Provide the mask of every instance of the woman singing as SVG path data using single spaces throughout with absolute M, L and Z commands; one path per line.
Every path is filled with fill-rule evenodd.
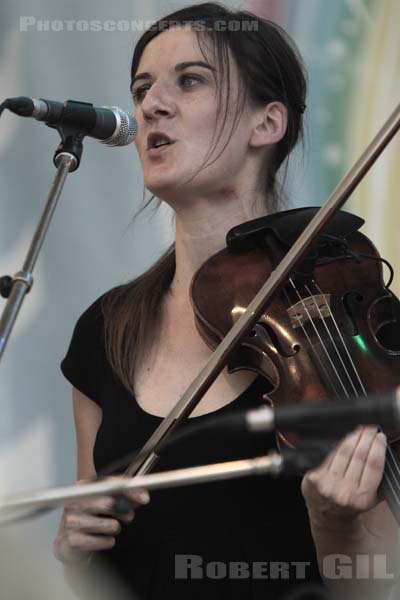
M 294 44 L 280 27 L 246 12 L 233 12 L 217 4 L 207 3 L 185 8 L 165 17 L 143 34 L 132 56 L 131 87 L 138 127 L 136 144 L 146 188 L 175 212 L 176 237 L 173 246 L 141 277 L 110 290 L 90 306 L 79 319 L 61 369 L 72 385 L 78 449 L 78 480 L 92 477 L 109 463 L 143 446 L 212 354 L 196 329 L 189 296 L 191 278 L 203 262 L 223 248 L 229 228 L 281 209 L 282 194 L 277 181 L 291 152 L 302 135 L 306 93 L 305 72 Z M 150 501 L 146 490 L 129 495 L 132 511 L 117 517 L 111 496 L 76 502 L 66 505 L 55 545 L 56 556 L 72 569 L 78 565 L 90 569 L 100 556 L 145 600 L 166 598 L 271 600 L 308 581 L 322 581 L 341 598 L 387 598 L 392 580 L 360 572 L 338 580 L 330 567 L 329 557 L 344 556 L 354 565 L 359 555 L 385 555 L 389 575 L 394 568 L 391 559 L 395 542 L 395 523 L 385 502 L 378 502 L 377 493 L 384 466 L 386 437 L 369 426 L 347 436 L 318 468 L 298 478 L 272 480 L 268 477 L 240 479 L 154 492 Z M 275 444 L 271 436 L 227 438 L 211 435 L 206 439 L 198 437 L 165 451 L 156 467 L 160 471 L 262 455 Z M 258 406 L 270 386 L 265 379 L 247 370 L 229 374 L 225 369 L 189 417 L 200 423 L 209 416 Z

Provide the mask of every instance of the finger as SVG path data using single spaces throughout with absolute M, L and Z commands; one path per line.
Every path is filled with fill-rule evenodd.
M 354 434 L 355 436 L 358 431 L 361 431 L 362 428 L 358 428 L 351 433 L 342 440 L 335 443 L 334 444 L 332 440 L 329 444 L 331 448 L 327 453 L 325 458 L 321 464 L 315 469 L 312 469 L 322 475 L 323 474 L 328 472 L 332 465 L 335 459 L 338 460 L 337 453 L 340 448 L 341 444 L 346 440 L 346 438 Z
M 377 434 L 377 427 L 365 427 L 355 448 L 352 456 L 344 475 L 345 479 L 353 482 L 358 487 L 373 443 Z
M 143 488 L 139 488 L 132 490 L 127 490 L 121 491 L 120 496 L 125 497 L 132 503 L 132 507 L 136 508 L 140 506 L 148 504 L 150 500 L 149 494 L 147 490 Z M 109 476 L 105 479 L 110 480 L 116 480 L 120 481 L 122 477 Z
M 147 490 L 143 489 L 138 489 L 134 490 L 129 490 L 124 493 L 125 497 L 131 502 L 134 507 L 142 506 L 148 504 L 150 501 L 150 496 Z
M 129 499 L 122 495 L 120 495 L 115 497 L 114 502 L 113 509 L 113 513 L 118 519 L 122 519 L 125 515 L 132 511 L 132 503 Z
M 91 514 L 111 514 L 113 510 L 114 506 L 114 498 L 111 496 L 101 496 L 97 497 L 94 497 L 76 500 L 71 501 L 65 504 L 66 511 L 77 512 L 85 512 Z
M 80 531 L 84 533 L 114 536 L 118 535 L 121 530 L 121 526 L 118 520 L 112 518 L 95 516 L 85 513 L 69 513 L 66 517 L 66 526 L 68 530 L 75 531 Z
M 138 502 L 140 504 L 146 504 L 150 499 L 149 492 L 143 488 L 137 488 L 133 490 L 124 490 L 120 492 L 128 497 L 128 498 Z M 115 481 L 119 482 L 123 479 L 127 480 L 127 476 L 119 476 L 112 475 L 104 478 L 108 481 Z
M 329 465 L 328 472 L 335 477 L 343 477 L 352 458 L 355 449 L 360 439 L 363 432 L 363 428 L 357 428 L 355 431 L 345 437 L 343 441 L 339 444 Z
M 111 513 L 111 517 L 112 516 L 120 522 L 122 523 L 126 523 L 127 524 L 131 522 L 135 516 L 135 512 L 134 510 L 130 508 L 128 512 L 122 512 L 124 513 L 119 512 L 115 512 Z
M 75 552 L 92 552 L 100 550 L 104 550 L 112 548 L 116 542 L 115 537 L 111 536 L 91 535 L 85 533 L 74 531 L 72 531 L 67 534 L 68 547 Z
M 121 494 L 114 499 L 114 504 L 113 508 L 112 513 L 115 517 L 121 520 L 125 520 L 123 516 L 130 513 L 134 510 L 138 508 L 147 504 L 150 500 L 148 492 L 144 490 L 133 490 L 135 491 L 125 492 Z
M 377 490 L 382 479 L 384 470 L 387 442 L 385 434 L 379 431 L 376 435 L 369 452 L 362 474 L 359 486 L 361 490 L 368 490 L 373 489 Z

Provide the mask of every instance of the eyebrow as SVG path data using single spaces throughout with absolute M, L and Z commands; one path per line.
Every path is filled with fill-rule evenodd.
M 175 67 L 175 71 L 180 72 L 188 67 L 197 66 L 209 69 L 210 70 L 215 72 L 218 70 L 211 65 L 203 61 L 191 61 L 187 62 L 178 63 Z M 131 86 L 132 86 L 139 80 L 146 80 L 151 79 L 151 73 L 145 72 L 137 75 L 133 78 Z

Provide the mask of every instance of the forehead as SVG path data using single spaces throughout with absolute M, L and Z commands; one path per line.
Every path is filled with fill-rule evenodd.
M 159 34 L 148 43 L 143 52 L 139 62 L 138 71 L 144 70 L 149 71 L 159 69 L 182 62 L 196 60 L 204 60 L 205 57 L 210 63 L 213 55 L 211 42 L 206 39 L 202 40 L 202 44 L 203 52 L 201 51 L 196 34 L 189 26 L 183 26 L 169 29 Z M 204 58 L 203 51 L 206 54 Z

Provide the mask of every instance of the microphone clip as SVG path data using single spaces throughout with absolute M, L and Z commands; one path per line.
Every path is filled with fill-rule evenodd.
M 53 161 L 58 168 L 61 156 L 70 155 L 73 159 L 68 172 L 72 172 L 78 169 L 83 151 L 83 138 L 94 128 L 96 121 L 96 115 L 93 109 L 93 104 L 70 100 L 66 100 L 61 116 L 51 123 L 51 112 L 49 115 L 49 121 L 45 122 L 48 127 L 55 129 L 59 132 L 61 138 L 61 142 L 54 154 Z

